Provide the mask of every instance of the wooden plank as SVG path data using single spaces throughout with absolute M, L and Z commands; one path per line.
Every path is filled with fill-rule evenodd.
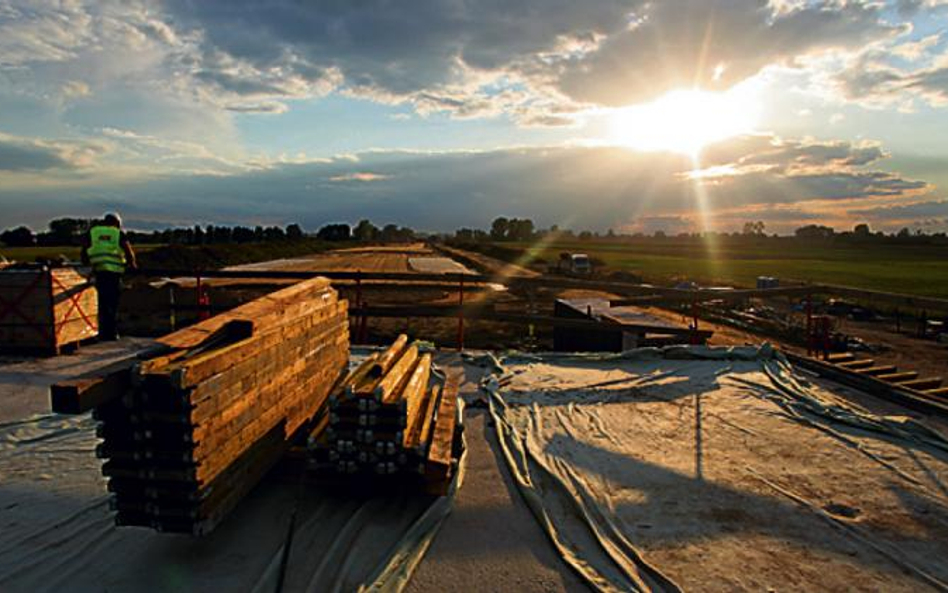
M 942 384 L 944 380 L 940 377 L 933 377 L 931 378 L 918 379 L 899 383 L 903 387 L 922 391 L 939 388 Z
M 902 383 L 906 381 L 915 380 L 918 376 L 918 371 L 904 371 L 902 372 L 895 372 L 876 375 L 876 378 L 883 381 L 894 383 Z
M 285 380 L 292 380 L 309 360 L 333 346 L 343 347 L 347 345 L 348 335 L 343 321 L 330 326 L 313 328 L 312 335 L 303 335 L 286 339 L 284 343 L 260 352 L 253 358 L 248 359 L 233 367 L 212 377 L 190 390 L 188 397 L 193 409 L 189 420 L 202 424 L 210 417 L 239 400 L 247 400 L 247 395 L 257 389 L 272 386 Z
M 121 396 L 129 387 L 131 383 L 131 361 L 123 360 L 96 371 L 89 375 L 70 380 L 58 382 L 50 387 L 51 408 L 53 412 L 64 414 L 80 414 Z
M 428 383 L 430 374 L 432 357 L 430 353 L 425 353 L 419 359 L 400 395 L 401 399 L 406 402 L 406 432 L 416 431 L 417 426 L 423 422 L 420 412 L 425 395 L 428 391 Z
M 785 352 L 785 356 L 794 364 L 840 383 L 862 390 L 868 394 L 888 400 L 918 411 L 948 417 L 948 401 L 922 392 L 906 389 L 896 384 L 888 383 L 858 371 L 848 371 L 837 366 L 822 361 Z
M 397 361 L 402 355 L 408 346 L 408 336 L 405 334 L 400 334 L 389 348 L 383 354 L 379 356 L 377 363 L 373 369 L 374 374 L 379 377 L 389 372 Z
M 375 396 L 378 401 L 384 403 L 394 403 L 397 399 L 400 387 L 405 380 L 408 373 L 413 366 L 418 357 L 418 348 L 413 345 L 407 348 L 398 360 L 383 377 L 375 389 Z
M 869 376 L 876 376 L 889 373 L 895 372 L 897 369 L 897 367 L 893 365 L 881 365 L 857 370 L 858 373 Z
M 267 325 L 287 322 L 316 308 L 320 308 L 337 300 L 335 291 L 330 288 L 329 281 L 324 278 L 313 278 L 270 294 L 189 327 L 160 338 L 159 342 L 176 349 L 184 349 L 194 347 L 229 321 L 238 319 L 253 322 L 256 327 L 266 327 Z
M 373 374 L 379 355 L 377 354 L 372 354 L 355 369 L 350 374 L 345 381 L 339 395 L 352 395 L 360 390 L 366 391 L 371 394 L 371 390 L 378 380 Z
M 458 379 L 454 376 L 450 376 L 446 382 L 439 402 L 425 469 L 427 481 L 443 481 L 449 479 L 451 472 L 453 457 L 453 444 L 457 418 L 457 407 Z
M 321 309 L 299 320 L 290 326 L 283 325 L 218 349 L 192 357 L 179 359 L 171 363 L 166 370 L 172 375 L 172 383 L 176 388 L 181 389 L 196 385 L 211 376 L 230 370 L 251 359 L 263 350 L 274 348 L 293 334 L 312 330 L 322 322 L 329 320 L 345 319 L 345 303 L 337 303 Z
M 836 363 L 839 366 L 850 370 L 867 369 L 872 367 L 875 365 L 875 361 L 872 359 L 863 359 L 861 360 L 851 360 L 846 362 Z M 835 361 L 830 360 L 831 363 Z
M 440 397 L 441 385 L 434 385 L 431 389 L 427 391 L 422 403 L 419 415 L 420 419 L 411 431 L 406 431 L 404 435 L 403 446 L 408 449 L 416 449 L 420 451 L 426 452 L 436 411 L 436 407 Z
M 855 354 L 848 352 L 842 353 L 832 353 L 827 356 L 827 361 L 833 363 L 853 362 L 856 358 Z

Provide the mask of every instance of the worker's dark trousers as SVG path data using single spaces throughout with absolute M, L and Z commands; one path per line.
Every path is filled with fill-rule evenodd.
M 114 272 L 98 271 L 94 274 L 98 297 L 98 309 L 99 335 L 102 340 L 117 340 L 117 318 L 121 288 L 121 274 Z

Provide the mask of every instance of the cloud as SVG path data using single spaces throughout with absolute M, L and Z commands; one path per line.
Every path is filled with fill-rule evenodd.
M 598 50 L 580 58 L 565 60 L 556 84 L 576 100 L 615 105 L 645 101 L 673 88 L 727 88 L 757 73 L 766 66 L 776 64 L 793 65 L 797 59 L 815 53 L 841 49 L 852 50 L 905 31 L 905 26 L 888 24 L 882 18 L 882 7 L 876 4 L 856 2 L 834 3 L 825 2 L 785 5 L 775 12 L 773 4 L 760 0 L 681 0 L 650 3 L 635 14 L 636 20 L 629 26 L 608 36 Z
M 128 217 L 158 221 L 185 211 L 195 219 L 208 222 L 283 223 L 298 221 L 313 229 L 328 221 L 370 218 L 380 223 L 389 221 L 424 229 L 447 229 L 473 225 L 486 226 L 497 215 L 533 217 L 540 225 L 558 224 L 578 228 L 644 228 L 648 222 L 664 221 L 669 232 L 699 225 L 701 204 L 715 221 L 738 227 L 748 219 L 764 219 L 772 230 L 793 230 L 794 224 L 816 212 L 825 219 L 850 224 L 848 210 L 921 201 L 931 189 L 926 183 L 875 168 L 884 153 L 879 147 L 752 136 L 720 143 L 705 152 L 722 167 L 731 167 L 732 175 L 698 179 L 688 178 L 694 166 L 690 157 L 668 153 L 649 153 L 608 146 L 555 146 L 474 151 L 372 151 L 331 159 L 260 163 L 253 168 L 225 174 L 166 176 L 139 183 L 104 184 L 43 193 L 38 190 L 0 191 L 0 200 L 29 213 L 33 221 L 63 214 L 62 194 L 71 196 L 67 207 L 96 213 L 104 208 L 118 208 Z
M 834 75 L 833 81 L 842 97 L 871 108 L 899 106 L 906 110 L 915 99 L 934 107 L 948 105 L 948 31 L 943 30 L 923 37 L 912 39 L 901 39 L 880 47 L 872 47 L 860 53 L 842 70 Z
M 53 170 L 74 170 L 91 166 L 97 158 L 107 150 L 102 144 L 78 141 L 51 141 L 19 137 L 0 133 L 0 172 L 18 173 L 25 172 L 39 172 Z
M 264 102 L 245 104 L 230 104 L 225 107 L 229 111 L 240 113 L 256 113 L 279 114 L 285 113 L 289 109 L 286 104 L 276 101 L 264 101 Z
M 170 1 L 163 5 L 176 27 L 199 41 L 189 58 L 194 79 L 220 92 L 260 99 L 320 95 L 336 89 L 378 101 L 411 103 L 421 113 L 444 111 L 459 117 L 488 117 L 506 113 L 528 125 L 568 125 L 574 122 L 568 114 L 590 104 L 619 105 L 645 101 L 673 88 L 689 87 L 726 88 L 773 64 L 792 64 L 803 56 L 840 49 L 855 49 L 906 31 L 906 25 L 886 23 L 883 7 L 873 2 L 770 3 L 766 0 L 602 0 L 581 3 L 564 0 L 522 0 L 513 4 L 486 0 L 458 3 L 424 0 L 332 4 L 260 3 L 242 0 L 200 2 Z
M 764 171 L 790 175 L 801 175 L 826 171 L 848 170 L 878 162 L 888 156 L 879 144 L 870 142 L 854 143 L 843 141 L 825 141 L 790 139 L 783 139 L 770 135 L 750 135 L 709 146 L 702 153 L 702 162 L 711 167 L 727 167 L 728 175 Z M 706 178 L 714 175 L 701 175 Z
M 948 59 L 944 60 L 945 65 L 915 69 L 903 69 L 891 66 L 869 59 L 865 59 L 838 75 L 837 81 L 843 94 L 847 99 L 859 102 L 870 107 L 883 107 L 918 98 L 933 106 L 948 106 Z
M 863 208 L 849 210 L 849 215 L 873 220 L 909 221 L 910 220 L 938 218 L 948 218 L 948 200 L 931 200 L 915 202 L 908 204 L 888 205 L 884 206 Z
M 367 182 L 380 181 L 391 178 L 391 175 L 385 175 L 369 172 L 354 172 L 345 174 L 337 175 L 330 177 L 328 181 L 337 182 Z

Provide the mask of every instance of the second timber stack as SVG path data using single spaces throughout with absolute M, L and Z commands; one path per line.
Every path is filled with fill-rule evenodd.
M 174 349 L 168 354 L 143 361 L 132 370 L 131 389 L 122 396 L 94 409 L 103 441 L 96 454 L 109 460 L 103 466 L 119 524 L 147 526 L 163 531 L 203 534 L 209 532 L 283 455 L 293 435 L 312 421 L 347 368 L 349 343 L 347 305 L 325 279 L 315 278 L 272 294 L 159 340 Z

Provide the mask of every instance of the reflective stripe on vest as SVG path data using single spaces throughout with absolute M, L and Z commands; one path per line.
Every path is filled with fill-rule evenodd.
M 87 251 L 90 263 L 96 271 L 102 271 L 124 273 L 126 261 L 124 251 L 121 246 L 121 230 L 111 226 L 95 226 L 90 231 L 90 246 Z

